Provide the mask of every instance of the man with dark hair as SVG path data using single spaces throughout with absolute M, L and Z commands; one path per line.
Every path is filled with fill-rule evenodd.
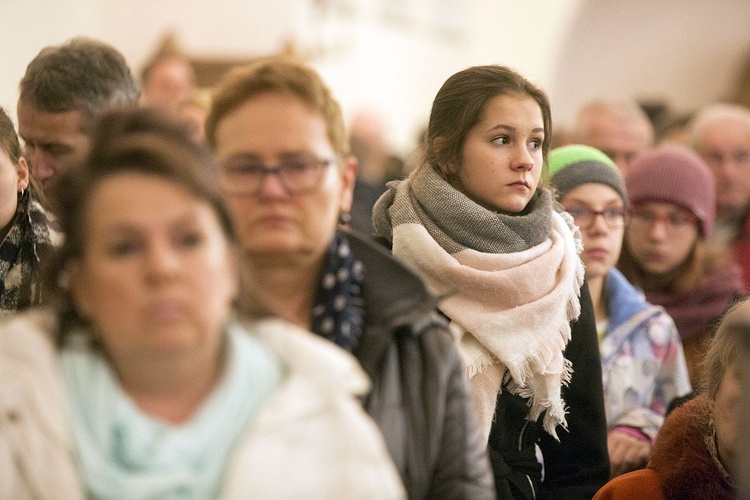
M 50 180 L 56 173 L 76 164 L 85 156 L 89 147 L 88 128 L 96 117 L 109 109 L 137 105 L 140 91 L 123 56 L 114 48 L 96 40 L 84 38 L 74 38 L 61 45 L 46 47 L 30 62 L 20 83 L 18 109 L 19 133 L 26 145 L 26 157 L 36 178 L 48 189 Z

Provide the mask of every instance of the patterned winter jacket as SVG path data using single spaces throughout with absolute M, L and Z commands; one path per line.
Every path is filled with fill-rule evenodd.
M 637 429 L 653 441 L 663 422 L 665 413 L 672 399 L 689 393 L 691 389 L 680 337 L 671 318 L 662 308 L 646 302 L 642 294 L 616 269 L 611 269 L 606 284 L 606 291 L 610 318 L 606 333 L 600 344 L 605 404 L 609 430 L 622 426 Z

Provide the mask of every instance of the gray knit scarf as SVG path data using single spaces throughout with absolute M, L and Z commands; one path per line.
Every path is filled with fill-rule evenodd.
M 423 225 L 438 244 L 450 254 L 469 248 L 485 253 L 513 253 L 529 249 L 548 238 L 551 227 L 552 196 L 549 191 L 538 189 L 522 213 L 511 215 L 493 212 L 485 209 L 454 188 L 431 168 L 425 167 L 410 180 L 409 203 L 394 200 L 399 181 L 389 182 L 389 189 L 376 203 L 373 210 L 373 222 L 377 234 L 392 242 L 393 219 L 403 223 L 411 222 Z M 416 212 L 417 220 L 412 214 Z

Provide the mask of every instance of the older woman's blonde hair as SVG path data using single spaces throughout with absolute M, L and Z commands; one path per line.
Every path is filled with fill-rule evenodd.
M 223 78 L 212 97 L 212 106 L 206 121 L 205 132 L 207 143 L 214 150 L 217 145 L 217 131 L 222 119 L 252 98 L 265 93 L 287 93 L 295 96 L 323 117 L 327 130 L 328 137 L 336 153 L 343 156 L 350 154 L 350 146 L 340 106 L 319 74 L 311 67 L 293 58 L 284 56 L 269 56 L 261 58 L 245 67 L 236 68 Z
M 711 400 L 715 398 L 726 370 L 730 368 L 738 358 L 744 346 L 740 335 L 750 335 L 750 298 L 746 298 L 732 306 L 725 314 L 712 340 L 704 360 L 703 388 Z

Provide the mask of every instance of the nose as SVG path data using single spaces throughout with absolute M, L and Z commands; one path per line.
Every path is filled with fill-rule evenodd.
M 648 230 L 648 234 L 651 239 L 654 240 L 660 241 L 665 239 L 667 235 L 667 223 L 665 219 L 661 218 L 655 218 L 651 223 Z
M 588 232 L 593 235 L 606 233 L 609 229 L 609 228 L 602 213 L 593 213 L 593 219 L 588 229 Z
M 168 279 L 176 275 L 180 268 L 180 262 L 177 252 L 169 242 L 164 241 L 162 242 L 154 242 L 148 247 L 146 266 L 147 276 L 150 282 L 155 283 Z
M 534 166 L 534 159 L 526 144 L 525 143 L 517 145 L 519 146 L 516 149 L 516 154 L 514 160 L 514 169 L 519 170 L 531 170 Z
M 54 163 L 48 155 L 36 148 L 30 159 L 30 164 L 31 170 L 36 179 L 43 182 L 51 177 L 55 174 L 56 170 Z
M 278 172 L 271 172 L 264 175 L 260 182 L 259 191 L 259 195 L 261 198 L 268 199 L 283 198 L 289 196 L 288 192 L 282 183 Z

